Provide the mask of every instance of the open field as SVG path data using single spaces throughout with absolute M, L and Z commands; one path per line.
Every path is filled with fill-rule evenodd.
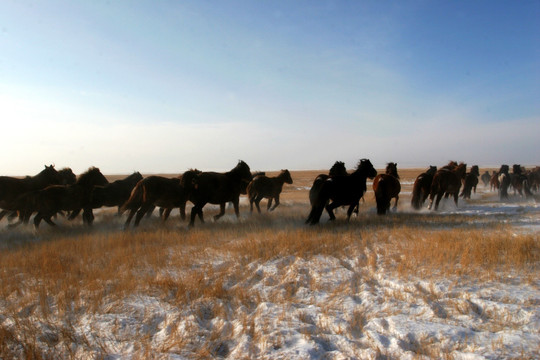
M 38 232 L 29 226 L 7 230 L 5 220 L 0 221 L 0 359 L 22 358 L 195 359 L 219 358 L 238 359 L 329 359 L 442 358 L 455 359 L 510 358 L 527 359 L 540 357 L 540 198 L 525 200 L 513 196 L 508 203 L 500 203 L 496 193 L 480 185 L 470 201 L 461 200 L 457 209 L 452 202 L 443 202 L 439 212 L 411 211 L 410 192 L 415 178 L 423 169 L 400 169 L 402 189 L 397 213 L 377 217 L 370 183 L 358 215 L 345 222 L 345 210 L 338 209 L 336 222 L 329 224 L 325 213 L 319 226 L 303 225 L 309 210 L 307 193 L 315 176 L 323 171 L 291 171 L 294 183 L 284 186 L 280 205 L 274 212 L 250 215 L 246 198 L 241 199 L 241 219 L 236 219 L 231 208 L 217 223 L 210 220 L 218 207 L 205 206 L 206 223 L 189 230 L 176 209 L 164 225 L 155 217 L 143 220 L 137 230 L 122 231 L 124 217 L 118 218 L 114 209 L 97 210 L 94 228 L 85 228 L 80 218 L 71 223 L 60 217 L 58 229 L 42 224 Z

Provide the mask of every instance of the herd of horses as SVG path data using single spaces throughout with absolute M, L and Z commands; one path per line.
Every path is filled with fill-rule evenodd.
M 273 211 L 280 203 L 280 196 L 284 183 L 293 184 L 289 170 L 282 170 L 277 176 L 269 177 L 263 172 L 252 174 L 249 166 L 242 160 L 232 170 L 222 173 L 190 169 L 177 178 L 157 176 L 143 177 L 138 171 L 122 179 L 111 182 L 94 166 L 77 177 L 68 167 L 57 171 L 52 164 L 36 175 L 23 178 L 0 176 L 0 220 L 7 215 L 12 220 L 8 226 L 12 227 L 29 222 L 32 215 L 35 228 L 43 221 L 55 227 L 53 218 L 61 214 L 72 220 L 82 212 L 83 223 L 91 226 L 94 220 L 93 210 L 103 207 L 117 207 L 119 215 L 128 212 L 124 227 L 128 229 L 133 218 L 135 227 L 157 207 L 164 222 L 174 208 L 179 208 L 182 221 L 186 218 L 186 205 L 188 201 L 192 203 L 189 226 L 194 227 L 197 216 L 204 223 L 203 209 L 206 204 L 220 205 L 220 212 L 214 216 L 215 221 L 224 215 L 227 202 L 233 204 L 235 216 L 239 217 L 239 199 L 242 194 L 247 195 L 252 213 L 254 204 L 260 214 L 260 201 L 268 198 L 267 211 Z M 397 208 L 401 186 L 396 163 L 388 163 L 384 174 L 378 174 L 369 159 L 360 159 L 355 170 L 349 173 L 342 162 L 336 161 L 328 174 L 321 174 L 316 177 L 309 192 L 310 210 L 306 224 L 318 224 L 325 209 L 332 221 L 336 218 L 334 210 L 339 207 L 347 207 L 347 221 L 358 208 L 360 202 L 367 190 L 367 179 L 372 179 L 378 215 L 384 215 L 390 211 L 391 200 L 394 199 L 393 211 Z M 501 201 L 508 198 L 508 192 L 511 188 L 522 196 L 529 197 L 540 188 L 540 167 L 527 171 L 519 165 L 514 165 L 511 173 L 508 165 L 502 165 L 499 171 L 480 175 L 478 166 L 473 166 L 468 173 L 465 164 L 452 161 L 439 169 L 433 165 L 415 179 L 411 200 L 412 207 L 417 210 L 421 209 L 429 196 L 428 209 L 437 210 L 442 197 L 452 196 L 457 207 L 459 195 L 467 200 L 476 189 L 479 179 L 493 190 L 498 190 Z

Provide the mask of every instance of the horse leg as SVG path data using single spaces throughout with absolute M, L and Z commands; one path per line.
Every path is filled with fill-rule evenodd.
M 456 191 L 454 194 L 454 201 L 457 208 L 458 204 L 459 191 Z
M 133 208 L 129 210 L 129 212 L 128 216 L 124 225 L 124 229 L 128 229 L 131 221 L 137 210 L 136 208 Z
M 257 210 L 259 214 L 261 213 L 260 204 L 261 199 L 262 201 L 262 197 L 258 197 L 254 199 L 254 202 L 256 206 Z
M 72 211 L 68 218 L 68 220 L 72 220 L 75 219 L 78 215 L 80 213 L 81 209 L 77 209 L 77 210 Z
M 336 219 L 336 218 L 333 211 L 335 208 L 339 206 L 340 205 L 335 205 L 335 203 L 333 203 L 326 205 L 325 208 L 327 211 L 330 217 L 330 219 L 328 220 L 332 221 Z
M 279 207 L 280 201 L 280 196 L 278 195 L 274 198 L 275 202 L 274 206 L 270 209 L 268 210 L 272 211 L 275 210 L 278 205 Z M 270 200 L 269 203 L 270 205 Z
M 399 195 L 396 195 L 395 200 L 394 207 L 393 205 L 392 211 L 395 211 L 393 212 L 397 211 L 397 207 L 399 198 Z
M 186 207 L 186 203 L 185 202 L 181 204 L 179 208 L 180 214 L 182 221 L 185 221 L 186 217 L 186 210 L 185 212 Z
M 198 214 L 201 223 L 204 223 L 203 213 L 202 209 L 205 204 L 201 204 L 203 205 L 194 205 L 191 210 L 190 220 L 189 227 L 193 227 L 195 223 L 195 219 Z
M 153 205 L 149 204 L 142 204 L 142 205 L 138 211 L 137 212 L 134 223 L 134 227 L 137 227 L 144 216 Z
M 91 226 L 92 225 L 95 218 L 93 214 L 92 208 L 88 208 L 90 209 L 84 209 L 83 212 L 83 221 L 87 226 Z
M 271 209 L 273 201 L 273 199 L 271 196 L 269 199 L 268 197 L 267 207 L 267 211 L 271 211 L 273 209 Z
M 166 208 L 164 212 L 163 213 L 162 218 L 162 222 L 165 222 L 168 218 L 169 217 L 172 210 L 172 208 Z
M 235 213 L 237 220 L 240 217 L 239 212 L 239 198 L 237 198 L 232 201 Z
M 216 221 L 220 218 L 225 214 L 225 209 L 226 203 L 221 203 L 220 206 L 220 212 L 216 215 L 214 216 L 214 220 Z M 236 207 L 235 210 L 236 212 Z
M 347 221 L 350 221 L 350 218 L 353 212 L 358 205 L 359 204 L 351 204 L 348 209 L 347 212 Z
M 436 197 L 435 207 L 435 211 L 437 211 L 439 206 L 439 204 L 444 194 L 444 192 L 439 192 Z

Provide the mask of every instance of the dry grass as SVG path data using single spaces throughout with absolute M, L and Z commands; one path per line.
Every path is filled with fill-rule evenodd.
M 338 293 L 354 292 L 374 280 L 369 275 L 381 267 L 401 278 L 420 276 L 426 279 L 440 277 L 485 280 L 504 279 L 517 272 L 524 278 L 535 279 L 540 269 L 540 245 L 537 234 L 517 234 L 508 226 L 503 226 L 495 219 L 458 215 L 400 213 L 382 218 L 366 210 L 375 205 L 369 193 L 359 216 L 346 223 L 341 212 L 336 223 L 307 227 L 303 223 L 307 208 L 307 189 L 317 172 L 300 172 L 293 176 L 295 184 L 285 187 L 281 205 L 274 213 L 257 216 L 244 215 L 240 222 L 227 216 L 222 222 L 204 224 L 189 231 L 175 219 L 163 225 L 156 221 L 147 221 L 139 230 L 124 232 L 119 230 L 121 221 L 105 213 L 93 229 L 84 229 L 79 224 L 67 225 L 60 229 L 43 229 L 37 233 L 24 229 L 7 234 L 0 257 L 0 358 L 48 358 L 60 353 L 74 359 L 80 355 L 72 346 L 77 343 L 98 358 L 112 351 L 107 341 L 97 341 L 100 329 L 88 329 L 82 334 L 74 329 L 81 326 L 75 319 L 85 314 L 113 314 L 125 299 L 134 296 L 152 296 L 177 309 L 191 309 L 192 319 L 172 324 L 164 350 L 184 355 L 187 349 L 197 348 L 196 357 L 228 356 L 228 344 L 239 332 L 254 339 L 271 330 L 272 324 L 255 324 L 247 314 L 257 311 L 258 305 L 266 301 L 285 304 L 295 298 L 300 291 L 314 292 L 325 287 L 324 274 L 300 274 L 305 280 L 300 283 L 288 274 L 298 275 L 295 263 L 300 260 L 310 262 L 322 257 L 339 259 L 342 266 L 355 274 L 351 282 L 334 291 Z M 347 332 L 360 337 L 369 319 L 368 309 L 357 307 L 341 330 L 327 329 L 305 314 L 295 320 L 304 324 L 305 336 L 311 336 L 314 331 Z M 432 346 L 434 340 L 426 336 L 415 339 L 413 350 L 419 355 L 441 355 Z M 152 348 L 152 340 L 143 336 L 139 340 L 138 356 L 144 357 Z M 257 273 L 257 264 L 275 263 L 276 275 Z M 220 320 L 238 318 L 237 330 L 215 325 Z M 252 291 L 253 286 L 263 281 L 274 290 L 266 293 Z M 190 330 L 194 323 L 207 329 L 194 338 Z M 435 290 L 424 291 L 426 303 L 436 301 Z M 118 325 L 111 330 L 111 337 L 122 338 L 122 326 Z M 153 325 L 153 321 L 141 314 L 141 327 Z M 456 311 L 473 311 L 460 301 Z M 414 178 L 421 170 L 413 170 L 401 178 Z M 276 332 L 275 347 L 284 337 Z M 395 299 L 407 294 L 387 294 Z M 334 305 L 329 305 L 328 312 L 334 311 Z M 244 204 L 242 214 L 249 212 Z

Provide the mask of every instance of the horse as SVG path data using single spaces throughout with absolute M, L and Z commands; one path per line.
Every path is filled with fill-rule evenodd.
M 453 195 L 456 207 L 458 204 L 459 191 L 461 187 L 462 180 L 465 176 L 466 172 L 466 164 L 462 163 L 458 165 L 454 162 L 452 162 L 437 171 L 434 176 L 430 191 L 430 203 L 427 209 L 432 209 L 434 201 L 435 202 L 435 206 L 434 210 L 437 210 L 441 199 L 444 194 L 446 199 L 449 195 Z
M 511 181 L 509 173 L 509 166 L 505 164 L 503 164 L 500 169 L 497 175 L 497 181 L 499 185 L 498 189 L 499 195 L 501 201 L 508 198 L 508 189 L 511 184 Z
M 484 185 L 484 187 L 487 187 L 489 184 L 491 179 L 491 175 L 490 175 L 489 171 L 486 170 L 481 176 L 481 179 Z
M 46 166 L 45 164 L 45 169 L 36 175 L 32 176 L 27 176 L 23 178 L 18 178 L 6 176 L 0 176 L 0 208 L 6 210 L 18 210 L 13 208 L 13 202 L 20 196 L 25 193 L 44 188 L 49 185 L 56 184 L 61 184 L 63 180 L 62 176 L 58 172 L 54 167 L 54 165 Z M 6 214 L 4 213 L 2 217 Z
M 529 181 L 529 185 L 531 189 L 531 193 L 533 191 L 537 192 L 540 186 L 540 167 L 535 167 L 534 169 L 530 170 L 528 174 L 527 175 Z
M 378 216 L 386 214 L 389 210 L 392 198 L 396 198 L 393 208 L 394 212 L 397 208 L 401 187 L 397 170 L 397 163 L 389 162 L 387 165 L 385 174 L 380 174 L 375 177 L 373 181 L 373 188 L 375 195 Z
M 499 176 L 499 172 L 495 171 L 493 171 L 493 172 L 490 179 L 490 191 L 498 191 L 500 187 Z
M 139 181 L 143 179 L 143 176 L 138 172 L 134 172 L 134 173 L 126 177 L 104 185 L 94 187 L 91 194 L 91 204 L 93 208 L 99 208 L 104 206 L 111 207 L 117 206 L 119 216 L 121 213 L 120 211 L 123 204 L 128 200 L 133 189 Z
M 311 206 L 313 206 L 314 202 L 317 197 L 324 182 L 329 178 L 335 176 L 344 176 L 348 175 L 344 162 L 336 161 L 330 169 L 328 174 L 319 174 L 315 179 L 309 192 L 309 197 Z
M 466 174 L 465 178 L 463 180 L 463 189 L 460 195 L 461 196 L 465 199 L 470 199 L 472 190 L 475 194 L 476 192 L 476 188 L 478 183 L 479 171 L 479 166 L 475 165 L 471 167 L 471 171 L 470 172 Z
M 419 210 L 422 206 L 430 194 L 431 185 L 435 174 L 437 171 L 437 166 L 430 166 L 427 171 L 417 176 L 414 183 L 413 188 L 411 200 L 411 205 L 414 209 Z
M 4 194 L 1 208 L 3 209 L 0 213 L 0 221 L 6 214 L 10 213 L 9 218 L 17 217 L 19 208 L 18 210 L 16 203 L 20 203 L 20 201 L 16 201 L 21 195 L 27 192 L 44 188 L 49 185 L 58 184 L 63 185 L 72 184 L 76 181 L 76 177 L 71 168 L 67 167 L 57 171 L 54 169 L 54 165 L 50 165 L 49 167 L 45 166 L 45 169 L 37 175 L 33 176 L 34 177 L 27 176 L 23 178 L 0 177 L 0 193 Z M 9 188 L 10 192 L 2 192 L 8 190 Z
M 193 180 L 193 187 L 189 194 L 189 199 L 194 205 L 191 210 L 189 227 L 194 227 L 196 215 L 204 224 L 203 207 L 208 203 L 220 205 L 220 212 L 214 216 L 214 220 L 217 220 L 224 215 L 226 202 L 232 202 L 233 204 L 236 217 L 239 218 L 239 198 L 242 191 L 243 182 L 251 180 L 252 175 L 249 167 L 245 162 L 240 160 L 235 168 L 226 173 L 208 172 L 203 172 L 195 176 Z
M 286 168 L 280 172 L 276 177 L 270 177 L 262 175 L 255 176 L 249 184 L 247 188 L 247 193 L 250 204 L 250 212 L 253 212 L 253 204 L 255 204 L 259 213 L 261 213 L 259 203 L 264 198 L 268 198 L 267 209 L 269 211 L 273 211 L 280 204 L 280 195 L 284 183 L 291 184 L 293 183 L 290 173 Z M 272 208 L 272 201 L 275 200 L 274 206 Z
M 358 204 L 360 199 L 366 191 L 366 182 L 367 178 L 373 179 L 378 173 L 368 159 L 363 159 L 359 161 L 356 170 L 349 175 L 332 176 L 323 182 L 321 187 L 314 199 L 311 211 L 305 223 L 313 225 L 318 223 L 325 208 L 328 212 L 331 221 L 335 220 L 335 216 L 333 210 L 339 206 L 348 205 L 347 218 L 348 222 L 354 209 Z M 328 202 L 332 199 L 332 203 Z
M 166 221 L 169 216 L 172 209 L 179 207 L 182 220 L 185 220 L 185 208 L 188 197 L 188 192 L 192 184 L 193 177 L 200 173 L 200 170 L 192 169 L 183 174 L 181 177 L 173 178 L 167 178 L 160 176 L 150 176 L 139 181 L 131 193 L 130 197 L 122 206 L 122 212 L 130 210 L 124 226 L 126 230 L 136 212 L 134 227 L 138 226 L 143 216 L 158 206 L 164 210 L 161 215 L 162 221 Z
M 91 167 L 84 173 L 79 176 L 74 184 L 68 185 L 52 185 L 40 190 L 28 193 L 24 197 L 25 208 L 23 220 L 26 223 L 33 212 L 38 212 L 34 218 L 34 225 L 37 230 L 41 221 L 45 220 L 49 225 L 53 226 L 57 225 L 50 219 L 57 213 L 63 211 L 68 211 L 77 212 L 83 209 L 83 220 L 86 225 L 92 225 L 94 218 L 92 211 L 91 201 L 91 192 L 94 186 L 99 185 L 104 185 L 109 182 L 97 167 Z
M 524 174 L 521 166 L 517 164 L 514 164 L 512 173 L 510 176 L 511 184 L 514 190 L 514 196 L 518 192 L 520 196 L 531 197 L 532 195 L 529 184 L 529 178 Z

